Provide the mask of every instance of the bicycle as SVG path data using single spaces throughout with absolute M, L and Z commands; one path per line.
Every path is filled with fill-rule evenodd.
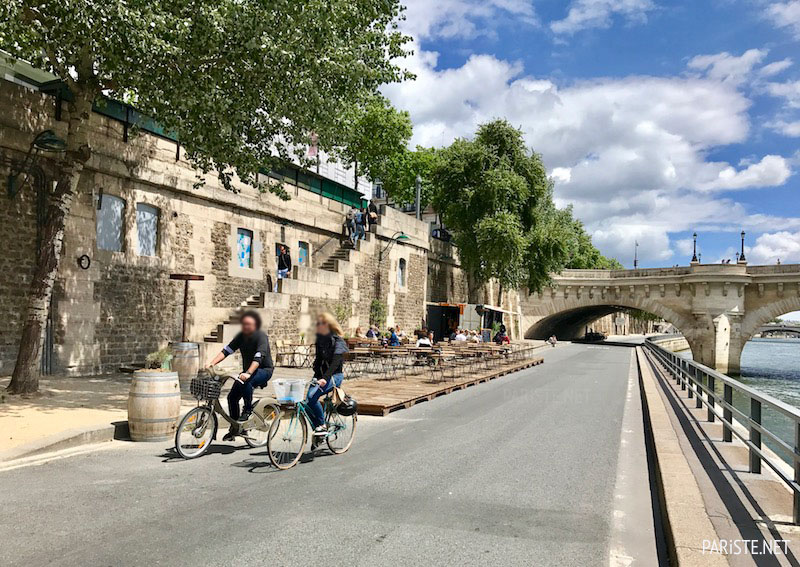
M 268 438 L 267 445 L 270 461 L 277 469 L 286 470 L 292 468 L 301 458 L 308 440 L 309 430 L 311 423 L 307 400 L 291 404 L 282 404 L 279 418 L 273 421 Z M 324 436 L 317 436 L 312 440 L 311 451 L 315 451 L 324 440 L 333 454 L 343 454 L 352 446 L 357 422 L 357 413 L 347 416 L 340 415 L 328 392 L 324 400 L 325 422 L 327 426 L 327 431 Z M 311 385 L 316 385 L 316 380 L 312 380 Z
M 198 401 L 198 406 L 187 412 L 178 425 L 175 437 L 175 448 L 179 455 L 186 459 L 198 458 L 207 451 L 212 441 L 216 440 L 218 425 L 217 414 L 221 415 L 230 425 L 235 435 L 243 437 L 247 444 L 252 448 L 264 447 L 268 442 L 268 435 L 276 418 L 281 414 L 280 405 L 272 398 L 262 398 L 255 403 L 250 417 L 244 422 L 232 419 L 224 410 L 219 400 L 222 387 L 231 376 L 217 374 L 213 368 L 208 370 L 209 377 L 202 377 L 193 378 L 190 383 L 190 392 Z

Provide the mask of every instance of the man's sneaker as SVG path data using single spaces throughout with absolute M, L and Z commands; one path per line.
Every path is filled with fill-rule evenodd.
M 224 434 L 223 441 L 234 441 L 236 436 L 233 429 L 229 429 L 228 433 Z
M 314 431 L 314 436 L 325 436 L 327 433 L 327 428 L 325 425 L 321 425 L 317 427 L 316 427 Z
M 239 422 L 245 422 L 249 419 L 252 414 L 252 410 L 245 410 L 242 414 L 238 419 Z

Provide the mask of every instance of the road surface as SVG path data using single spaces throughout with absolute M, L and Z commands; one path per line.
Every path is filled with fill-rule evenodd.
M 546 364 L 379 418 L 362 418 L 353 449 L 342 457 L 321 455 L 288 471 L 273 470 L 264 451 L 218 443 L 211 454 L 190 462 L 173 458 L 168 443 L 140 444 L 117 442 L 114 448 L 0 472 L 0 565 L 126 566 L 131 565 L 586 565 L 626 564 L 625 557 L 635 556 L 637 565 L 656 565 L 651 506 L 646 466 L 640 453 L 641 423 L 638 384 L 630 372 L 631 348 L 564 345 L 545 351 Z

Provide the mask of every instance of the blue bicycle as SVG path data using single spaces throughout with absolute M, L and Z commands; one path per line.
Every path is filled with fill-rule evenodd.
M 278 469 L 285 470 L 293 467 L 299 462 L 308 441 L 311 424 L 307 402 L 303 400 L 292 404 L 281 404 L 281 412 L 279 417 L 274 419 L 269 433 L 267 447 L 271 463 Z M 323 435 L 314 437 L 310 448 L 313 452 L 324 440 L 333 454 L 342 454 L 352 446 L 357 422 L 357 413 L 342 415 L 328 393 L 323 402 L 327 432 Z M 315 385 L 317 381 L 312 381 L 311 386 Z

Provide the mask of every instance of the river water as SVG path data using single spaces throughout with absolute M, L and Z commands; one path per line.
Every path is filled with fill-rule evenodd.
M 762 338 L 749 341 L 743 350 L 741 361 L 741 376 L 736 378 L 742 382 L 762 392 L 800 409 L 800 339 Z M 792 422 L 782 414 L 764 407 L 762 411 L 762 424 L 769 430 L 777 434 L 790 446 L 794 445 L 794 432 Z M 734 406 L 744 413 L 749 414 L 749 399 L 734 395 Z M 765 439 L 765 443 L 788 462 L 788 458 L 783 451 Z M 719 384 L 717 388 L 721 394 L 722 388 Z M 689 351 L 681 352 L 690 356 Z

